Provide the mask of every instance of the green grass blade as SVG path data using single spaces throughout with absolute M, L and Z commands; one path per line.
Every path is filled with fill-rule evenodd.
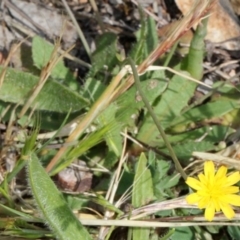
M 63 240 L 74 240 L 78 239 L 87 240 L 92 239 L 86 229 L 82 226 L 80 222 L 75 216 L 67 205 L 62 195 L 58 190 L 54 184 L 41 165 L 36 155 L 32 153 L 28 161 L 28 174 L 29 182 L 32 192 L 34 198 L 38 207 L 49 226 L 53 231 L 57 238 Z
M 144 205 L 148 203 L 154 199 L 153 186 L 152 178 L 150 170 L 147 167 L 147 161 L 146 157 L 144 153 L 143 152 L 140 156 L 137 167 L 136 173 L 134 179 L 133 191 L 132 200 L 132 205 L 135 207 L 139 207 Z
M 0 204 L 0 209 L 1 213 L 2 213 L 8 216 L 9 217 L 15 217 L 15 216 L 19 218 L 17 219 L 21 219 L 25 221 L 32 222 L 30 221 L 35 222 L 42 222 L 41 219 L 39 219 L 36 217 L 14 209 L 9 207 L 2 204 Z
M 135 207 L 139 207 L 148 203 L 155 198 L 154 195 L 153 190 L 153 186 L 152 177 L 150 171 L 147 167 L 147 159 L 144 153 L 142 153 L 139 159 L 137 167 L 136 174 L 134 180 L 133 190 L 132 201 L 132 205 Z M 134 228 L 132 231 L 133 236 L 132 239 L 135 240 L 142 240 L 149 239 L 150 229 L 151 228 Z

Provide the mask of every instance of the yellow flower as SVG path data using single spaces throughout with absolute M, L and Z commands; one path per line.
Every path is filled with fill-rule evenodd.
M 205 217 L 208 221 L 212 221 L 216 212 L 221 210 L 228 219 L 232 219 L 235 215 L 232 206 L 240 206 L 240 196 L 235 194 L 239 192 L 239 187 L 233 185 L 237 183 L 240 179 L 240 175 L 239 172 L 235 172 L 228 176 L 227 175 L 227 169 L 225 166 L 221 166 L 215 174 L 215 170 L 214 165 L 212 161 L 206 161 L 204 164 L 204 174 L 202 173 L 199 174 L 197 179 L 190 177 L 187 178 L 186 183 L 192 188 L 196 190 L 196 193 L 191 194 L 186 197 L 186 201 L 190 204 L 197 204 L 200 209 L 205 209 Z

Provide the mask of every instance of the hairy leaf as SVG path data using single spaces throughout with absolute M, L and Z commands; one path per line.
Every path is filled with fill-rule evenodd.
M 95 52 L 92 55 L 92 63 L 93 67 L 91 71 L 93 75 L 97 73 L 100 70 L 104 70 L 104 66 L 108 70 L 112 68 L 117 62 L 116 53 L 117 55 L 116 43 L 117 45 L 117 38 L 116 34 L 109 32 L 103 34 L 97 39 L 96 44 L 97 44 Z
M 53 80 L 48 80 L 39 94 L 36 98 L 32 107 L 38 110 L 43 110 L 56 112 L 61 113 L 68 113 L 72 108 L 72 111 L 78 111 L 83 108 L 87 106 L 88 101 L 76 93 L 76 92 L 69 89 L 63 85 Z M 8 68 L 5 76 L 4 81 L 0 90 L 0 100 L 7 102 L 19 104 L 23 105 L 26 100 L 31 94 L 34 87 L 38 83 L 39 79 L 31 74 L 23 72 L 10 68 Z M 0 72 L 4 70 L 0 67 Z
M 51 59 L 51 55 L 54 50 L 54 45 L 51 44 L 42 38 L 38 36 L 33 37 L 32 46 L 32 55 L 34 63 L 37 68 L 41 70 Z M 74 80 L 72 75 L 67 67 L 66 68 L 62 59 L 61 59 L 52 70 L 51 75 L 54 78 L 60 79 L 64 79 L 67 77 L 72 79 L 70 80 Z
M 58 190 L 44 169 L 41 165 L 36 155 L 33 152 L 30 156 L 27 164 L 28 168 L 28 174 L 29 182 L 32 192 L 34 198 L 36 202 L 38 208 L 41 212 L 44 218 L 51 228 L 58 239 L 67 240 L 72 240 L 79 239 L 90 240 L 91 238 L 86 229 L 82 226 L 80 222 L 75 216 L 67 205 L 62 195 Z

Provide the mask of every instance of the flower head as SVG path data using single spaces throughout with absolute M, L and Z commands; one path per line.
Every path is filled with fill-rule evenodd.
M 212 221 L 216 212 L 221 210 L 228 219 L 232 219 L 235 215 L 232 206 L 240 206 L 240 196 L 235 194 L 239 192 L 239 187 L 233 185 L 237 183 L 240 179 L 240 175 L 239 172 L 235 172 L 228 176 L 227 175 L 227 167 L 221 166 L 215 174 L 215 170 L 214 165 L 212 161 L 206 161 L 204 164 L 204 174 L 202 173 L 199 174 L 197 179 L 190 177 L 187 178 L 186 183 L 192 188 L 196 190 L 196 192 L 191 194 L 186 197 L 186 201 L 190 204 L 197 204 L 200 209 L 205 209 L 205 217 L 208 221 Z

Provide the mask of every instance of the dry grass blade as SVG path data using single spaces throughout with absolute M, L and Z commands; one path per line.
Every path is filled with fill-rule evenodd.
M 112 204 L 114 204 L 114 200 L 116 196 L 117 188 L 118 190 L 119 183 L 121 179 L 121 174 L 124 162 L 126 161 L 127 157 L 127 155 L 125 155 L 127 144 L 127 139 L 125 136 L 124 143 L 124 144 L 120 160 L 116 171 L 114 174 L 108 190 L 105 198 Z M 104 226 L 105 227 L 101 227 L 99 231 L 99 238 L 101 239 L 105 239 L 105 237 L 109 229 Z M 108 210 L 107 210 L 104 215 L 104 219 L 108 219 L 111 218 L 114 214 L 114 213 Z M 115 202 L 115 205 L 117 208 L 116 204 Z
M 92 220 L 80 219 L 82 224 L 84 225 L 93 226 L 114 226 L 133 227 L 147 227 L 145 228 L 152 227 L 178 227 L 197 226 L 220 226 L 218 225 L 225 226 L 240 226 L 240 222 L 193 222 L 191 218 L 190 220 L 192 221 L 186 222 L 162 222 L 144 221 L 124 220 Z
M 177 75 L 182 77 L 186 79 L 194 82 L 199 84 L 200 85 L 210 88 L 212 88 L 211 86 L 207 84 L 196 79 L 184 74 L 173 69 L 169 67 L 159 66 L 149 66 L 145 71 L 138 75 L 142 75 L 144 74 L 148 71 L 165 70 L 166 70 Z M 129 65 L 125 65 L 127 66 L 123 66 L 132 74 L 131 66 Z
M 234 158 L 223 156 L 219 154 L 208 153 L 204 152 L 194 152 L 191 154 L 195 157 L 206 160 L 210 159 L 218 164 L 222 164 L 230 166 L 238 170 L 240 170 L 240 165 L 239 160 L 234 159 Z
M 26 39 L 26 38 L 22 40 L 22 41 L 15 45 L 14 43 L 13 47 L 10 50 L 10 51 L 7 58 L 4 63 L 4 68 L 0 74 L 0 89 L 2 85 L 4 80 L 5 75 L 7 70 L 7 66 L 8 66 L 11 60 L 11 59 L 16 51 L 17 51 L 18 47 L 19 49 L 21 45 Z

